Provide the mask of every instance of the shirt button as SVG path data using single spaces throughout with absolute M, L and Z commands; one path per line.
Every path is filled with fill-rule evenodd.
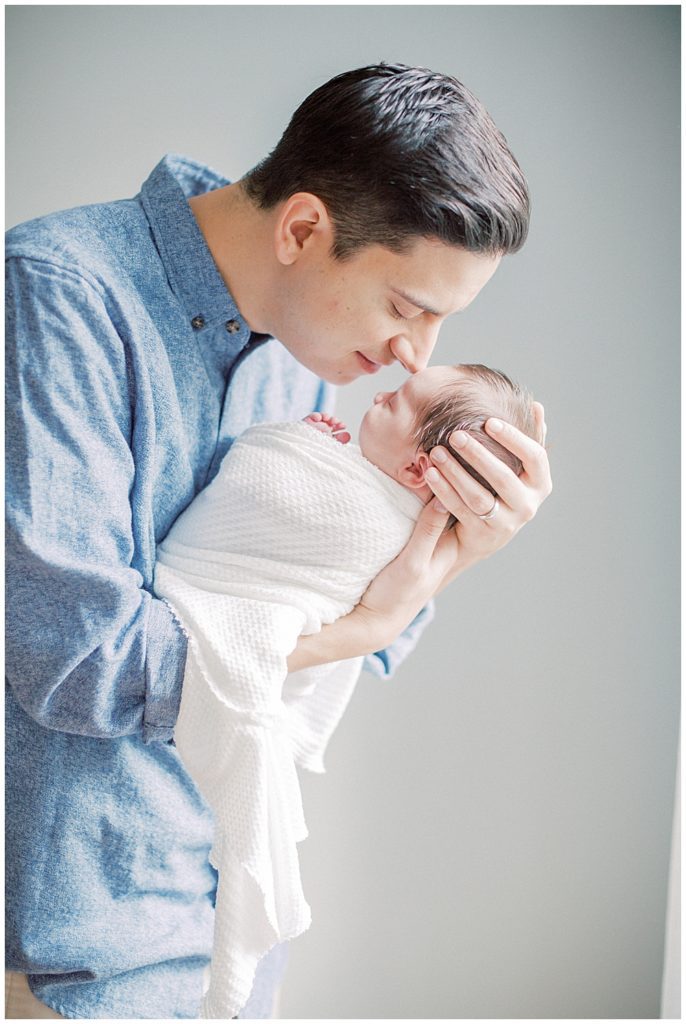
M 226 329 L 229 333 L 234 334 L 240 331 L 241 327 L 240 322 L 234 319 L 230 319 L 232 320 L 227 321 L 225 325 Z
M 199 315 L 191 319 L 191 324 L 194 329 L 199 329 L 203 328 L 205 324 L 205 320 L 203 316 Z

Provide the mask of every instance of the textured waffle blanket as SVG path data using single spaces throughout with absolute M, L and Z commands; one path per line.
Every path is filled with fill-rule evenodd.
M 287 674 L 287 658 L 301 634 L 310 634 L 352 610 L 371 580 L 407 543 L 422 505 L 418 498 L 368 462 L 355 444 L 346 445 L 304 423 L 263 424 L 247 430 L 232 446 L 213 481 L 182 514 L 159 549 L 154 589 L 172 605 L 190 638 L 180 710 L 174 737 L 181 759 L 215 815 L 215 828 L 210 860 L 219 873 L 212 964 L 200 1014 L 207 1019 L 237 1016 L 249 997 L 258 961 L 275 943 L 300 935 L 310 925 L 310 910 L 302 890 L 296 844 L 307 835 L 295 764 L 322 773 L 325 747 L 345 709 L 361 669 L 361 658 Z

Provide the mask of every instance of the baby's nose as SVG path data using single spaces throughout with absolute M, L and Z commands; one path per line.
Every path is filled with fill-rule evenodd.
M 374 404 L 378 404 L 381 402 L 385 401 L 388 397 L 390 393 L 388 392 L 380 392 L 375 395 L 373 402 Z

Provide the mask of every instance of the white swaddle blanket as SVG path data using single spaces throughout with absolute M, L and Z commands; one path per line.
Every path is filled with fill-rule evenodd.
M 213 481 L 182 514 L 159 549 L 154 591 L 172 605 L 190 637 L 180 710 L 174 736 L 181 759 L 215 815 L 215 832 L 210 858 L 219 875 L 210 981 L 200 1011 L 204 1018 L 236 1016 L 249 998 L 258 960 L 276 943 L 299 935 L 310 925 L 310 910 L 302 892 L 296 844 L 307 835 L 295 765 L 323 772 L 323 752 L 351 696 L 364 659 L 358 658 L 287 674 L 287 658 L 301 634 L 310 634 L 352 610 L 371 580 L 406 545 L 423 504 L 416 496 L 365 460 L 356 444 L 343 445 L 304 422 L 253 426 L 234 443 Z

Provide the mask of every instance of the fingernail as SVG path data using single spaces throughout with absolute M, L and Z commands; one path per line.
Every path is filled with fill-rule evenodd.
M 436 462 L 441 463 L 446 461 L 447 455 L 444 449 L 440 448 L 436 448 L 431 454 L 432 459 Z
M 436 482 L 440 479 L 440 475 L 435 468 L 426 469 L 425 478 L 431 482 Z
M 451 436 L 450 441 L 451 445 L 456 448 L 461 448 L 465 446 L 467 441 L 467 436 L 463 431 L 458 431 Z
M 434 501 L 434 509 L 440 513 L 446 513 L 448 511 L 440 501 L 436 498 Z
M 501 421 L 493 418 L 489 420 L 489 425 L 492 432 L 499 432 L 503 429 L 503 425 Z

